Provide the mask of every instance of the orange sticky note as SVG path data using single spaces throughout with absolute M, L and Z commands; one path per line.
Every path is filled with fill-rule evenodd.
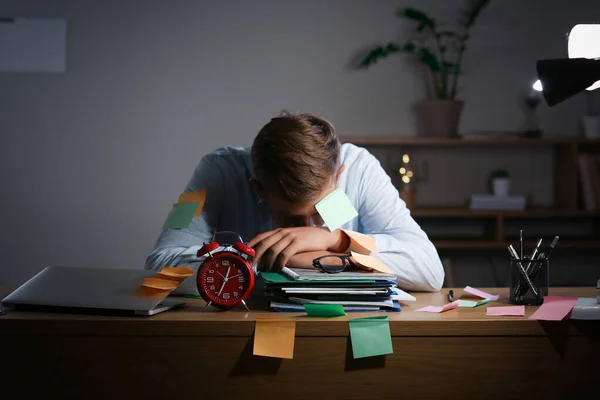
M 189 267 L 166 267 L 157 273 L 161 278 L 174 281 L 181 282 L 194 274 L 194 270 Z
M 191 202 L 198 202 L 199 204 L 194 216 L 199 216 L 203 208 L 206 198 L 206 189 L 200 189 L 200 190 L 193 192 L 186 193 L 182 194 L 179 198 L 178 203 Z
M 292 359 L 293 357 L 296 324 L 295 320 L 289 319 L 265 318 L 256 318 L 254 343 L 253 352 L 254 355 L 270 357 Z
M 376 245 L 375 239 L 367 235 L 357 232 L 346 230 L 341 230 L 347 234 L 351 241 L 350 247 L 351 251 L 355 251 L 362 254 L 378 253 Z
M 176 288 L 180 284 L 173 280 L 164 279 L 160 278 L 145 278 L 142 286 L 160 290 L 171 290 Z
M 367 269 L 371 270 L 373 269 L 382 272 L 392 274 L 393 272 L 379 260 L 371 256 L 358 253 L 351 251 L 351 255 L 355 262 L 361 266 Z

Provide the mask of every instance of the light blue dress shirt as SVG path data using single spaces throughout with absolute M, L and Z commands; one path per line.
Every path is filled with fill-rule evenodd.
M 343 189 L 359 215 L 340 228 L 367 234 L 374 238 L 379 254 L 371 253 L 392 270 L 398 279 L 398 286 L 404 290 L 425 291 L 438 291 L 443 286 L 444 272 L 438 253 L 426 234 L 414 220 L 379 161 L 365 149 L 345 142 L 341 148 L 341 164 L 345 166 L 337 186 Z M 197 268 L 197 264 L 191 265 L 184 260 L 194 257 L 204 242 L 208 242 L 216 231 L 236 231 L 244 241 L 249 241 L 258 234 L 276 228 L 266 204 L 258 197 L 248 180 L 254 176 L 250 148 L 224 147 L 202 157 L 183 193 L 193 192 L 205 188 L 208 195 L 200 217 L 194 217 L 189 227 L 185 229 L 167 229 L 162 231 L 151 253 L 147 258 L 145 268 L 157 271 L 167 266 L 186 265 Z M 180 287 L 179 293 L 197 293 L 192 279 L 188 278 Z

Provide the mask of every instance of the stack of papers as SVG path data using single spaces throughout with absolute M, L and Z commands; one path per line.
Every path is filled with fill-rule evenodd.
M 304 311 L 304 304 L 339 304 L 343 306 L 345 311 L 400 311 L 400 301 L 415 301 L 414 297 L 398 288 L 394 275 L 367 271 L 359 272 L 343 272 L 335 274 L 329 274 L 309 269 L 291 269 L 285 268 L 283 273 L 271 272 L 262 272 L 261 276 L 265 283 L 265 293 L 270 303 L 270 308 L 275 311 L 290 311 L 299 312 Z

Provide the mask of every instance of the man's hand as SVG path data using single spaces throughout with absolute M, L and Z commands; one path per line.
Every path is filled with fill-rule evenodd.
M 251 240 L 248 245 L 256 251 L 254 261 L 257 265 L 259 270 L 274 268 L 280 270 L 284 267 L 291 257 L 299 253 L 314 251 L 329 251 L 339 253 L 344 252 L 349 246 L 349 239 L 346 234 L 339 230 L 332 232 L 322 228 L 308 227 L 297 227 L 295 228 L 282 228 L 260 234 Z

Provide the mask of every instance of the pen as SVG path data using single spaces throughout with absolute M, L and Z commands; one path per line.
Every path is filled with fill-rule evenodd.
M 523 257 L 523 249 L 524 251 L 523 242 L 523 230 L 520 230 L 520 258 L 522 261 Z
M 543 239 L 540 238 L 537 243 L 529 258 L 530 261 L 526 269 L 526 270 L 529 274 L 531 271 L 530 269 L 532 268 L 533 262 L 536 258 L 538 254 L 539 248 L 543 240 Z

